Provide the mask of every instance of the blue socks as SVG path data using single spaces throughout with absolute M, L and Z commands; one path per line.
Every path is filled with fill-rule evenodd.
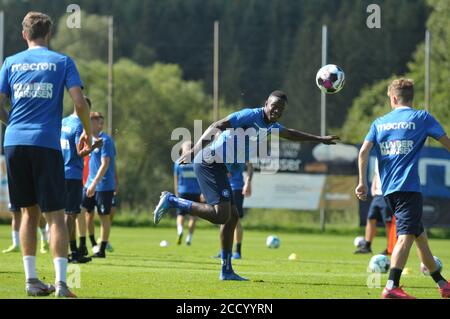
M 222 273 L 233 273 L 233 271 L 231 263 L 232 252 L 230 251 L 221 250 L 222 268 Z
M 179 198 L 173 195 L 171 195 L 170 197 L 169 195 L 168 201 L 172 207 L 177 208 L 183 210 L 187 212 L 191 212 L 192 205 L 192 201 L 181 198 Z

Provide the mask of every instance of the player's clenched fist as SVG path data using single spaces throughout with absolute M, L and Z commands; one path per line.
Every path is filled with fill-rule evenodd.
M 363 201 L 367 200 L 367 197 L 368 189 L 367 185 L 361 184 L 360 184 L 356 187 L 355 192 L 355 193 L 358 198 L 359 199 Z

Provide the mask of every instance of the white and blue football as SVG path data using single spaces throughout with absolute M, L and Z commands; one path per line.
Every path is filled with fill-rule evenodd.
M 277 236 L 273 235 L 271 235 L 267 237 L 266 242 L 266 246 L 269 248 L 278 248 L 280 245 L 280 240 Z
M 371 272 L 381 273 L 385 273 L 389 270 L 390 266 L 390 261 L 388 257 L 384 255 L 380 254 L 376 255 L 374 255 L 370 260 L 369 264 L 369 268 Z
M 430 274 L 429 270 L 422 262 L 420 265 L 420 270 L 425 276 L 429 276 Z M 434 256 L 433 257 L 435 262 L 437 266 L 439 271 L 442 271 L 443 266 L 442 262 L 438 257 Z

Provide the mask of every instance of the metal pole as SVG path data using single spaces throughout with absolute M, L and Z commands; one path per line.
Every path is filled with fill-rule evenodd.
M 213 91 L 213 121 L 215 122 L 219 120 L 219 22 L 215 20 L 214 25 L 214 58 Z
M 323 92 L 321 92 L 321 134 L 322 136 L 326 135 L 326 94 Z M 327 61 L 327 26 L 323 24 L 322 29 L 322 66 L 326 65 Z M 320 225 L 321 231 L 325 231 L 326 207 L 326 202 L 327 186 L 325 181 L 324 190 L 324 202 L 323 207 L 320 208 Z
M 4 12 L 0 10 L 0 69 L 2 65 L 4 60 Z M 4 154 L 3 153 L 3 124 L 4 123 L 0 122 L 0 155 Z
M 112 137 L 112 122 L 113 92 L 113 18 L 111 15 L 108 19 L 108 134 Z
M 425 37 L 425 79 L 424 90 L 425 90 L 424 94 L 425 102 L 424 100 L 425 109 L 426 111 L 430 111 L 430 56 L 431 50 L 430 52 L 431 47 L 430 34 L 429 30 L 426 30 Z M 427 141 L 427 145 L 429 146 L 431 141 L 428 137 Z
M 429 30 L 427 30 L 425 36 L 425 108 L 428 112 L 429 111 L 430 105 L 430 39 L 430 34 Z
M 321 94 L 321 134 L 322 136 L 326 134 L 326 95 L 323 91 Z M 322 29 L 322 66 L 326 65 L 327 61 L 327 26 L 323 24 Z
M 2 11 L 0 11 L 0 67 L 3 63 L 4 57 L 4 12 Z

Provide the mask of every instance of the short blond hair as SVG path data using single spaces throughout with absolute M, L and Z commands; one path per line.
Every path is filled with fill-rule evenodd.
M 392 94 L 396 96 L 399 103 L 401 103 L 407 105 L 412 104 L 414 97 L 414 81 L 411 79 L 400 78 L 393 81 L 388 87 L 388 91 L 387 93 L 389 97 Z
M 90 112 L 90 117 L 91 121 L 93 119 L 104 119 L 103 115 L 99 112 Z
M 44 38 L 52 32 L 53 23 L 50 17 L 44 13 L 31 11 L 27 13 L 23 20 L 22 24 L 23 30 L 27 33 L 29 40 L 35 40 L 40 38 Z

